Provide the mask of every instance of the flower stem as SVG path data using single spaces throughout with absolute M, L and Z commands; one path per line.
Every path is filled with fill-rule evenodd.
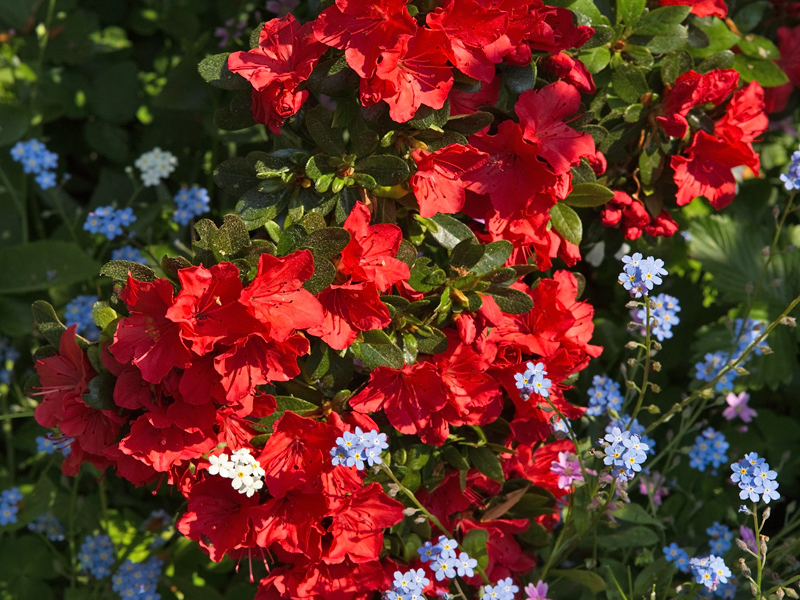
M 651 335 L 651 323 L 650 300 L 648 296 L 645 296 L 645 309 L 646 313 L 645 328 L 645 362 L 642 387 L 640 389 L 636 405 L 631 415 L 631 419 L 626 430 L 630 429 L 640 410 L 644 400 L 649 384 L 649 376 L 651 365 L 651 346 L 652 342 Z

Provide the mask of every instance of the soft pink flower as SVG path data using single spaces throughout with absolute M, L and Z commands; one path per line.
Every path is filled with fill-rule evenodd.
M 582 482 L 584 479 L 581 470 L 579 460 L 569 461 L 570 453 L 566 452 L 559 452 L 558 456 L 560 460 L 551 462 L 551 471 L 555 474 L 559 475 L 558 483 L 559 489 L 569 489 L 574 481 Z
M 742 392 L 737 395 L 731 392 L 727 395 L 726 400 L 729 407 L 724 410 L 722 414 L 728 421 L 732 420 L 738 416 L 743 422 L 747 423 L 751 422 L 753 418 L 757 416 L 757 412 L 748 406 L 749 396 L 748 392 Z
M 548 585 L 541 580 L 535 585 L 532 583 L 528 584 L 524 589 L 524 591 L 527 595 L 527 600 L 550 600 L 546 598 L 548 590 Z

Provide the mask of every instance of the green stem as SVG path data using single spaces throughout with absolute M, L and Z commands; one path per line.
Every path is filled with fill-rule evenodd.
M 20 216 L 21 222 L 21 227 L 22 243 L 25 244 L 29 242 L 29 235 L 26 203 L 24 197 L 21 198 L 12 184 L 4 170 L 0 167 L 0 178 L 2 181 L 4 186 L 11 197 Z
M 639 391 L 639 396 L 635 407 L 631 415 L 631 419 L 626 429 L 629 430 L 637 416 L 641 408 L 649 385 L 649 376 L 651 365 L 651 323 L 650 300 L 648 296 L 645 296 L 645 309 L 646 313 L 645 328 L 646 333 L 645 342 L 645 360 L 643 380 L 642 386 Z
M 33 88 L 31 94 L 31 108 L 35 108 L 38 92 L 41 85 L 46 49 L 48 44 L 50 31 L 56 3 L 56 0 L 49 0 L 48 9 L 44 25 L 44 33 L 39 41 L 39 53 L 36 71 L 36 84 Z
M 34 416 L 34 411 L 27 411 L 23 412 L 12 413 L 0 414 L 0 421 L 3 421 L 18 418 L 25 418 Z M 7 410 L 4 405 L 3 410 L 5 411 Z
M 757 576 L 756 585 L 757 591 L 755 600 L 761 600 L 762 596 L 761 592 L 763 567 L 767 556 L 762 556 L 761 551 L 760 529 L 757 511 L 757 504 L 753 502 L 752 515 L 753 513 L 755 541 L 756 549 L 755 553 L 756 557 Z
M 68 541 L 70 552 L 71 561 L 70 580 L 70 587 L 74 589 L 76 582 L 76 576 L 78 564 L 75 534 L 75 514 L 79 481 L 82 472 L 79 470 L 74 477 L 72 489 L 71 488 L 68 523 Z

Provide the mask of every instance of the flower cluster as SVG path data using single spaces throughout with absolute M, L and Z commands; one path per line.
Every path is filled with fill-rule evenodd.
M 622 410 L 623 398 L 619 384 L 607 376 L 595 375 L 592 381 L 592 387 L 588 389 L 589 403 L 586 414 L 590 416 L 600 416 L 608 410 L 612 410 L 618 412 Z
M 54 171 L 58 165 L 58 154 L 48 150 L 44 144 L 35 139 L 31 139 L 25 142 L 19 142 L 13 146 L 10 152 L 13 160 L 23 165 L 23 171 L 27 174 L 36 174 L 35 180 L 42 189 L 48 189 L 56 186 L 56 176 Z
M 404 573 L 397 571 L 394 574 L 394 578 L 391 590 L 385 592 L 384 596 L 386 600 L 403 600 L 420 598 L 425 587 L 430 584 L 430 580 L 426 577 L 424 569 L 412 569 Z
M 65 532 L 64 527 L 58 519 L 51 515 L 46 513 L 41 513 L 35 520 L 28 524 L 27 528 L 31 531 L 37 532 L 43 535 L 46 535 L 49 540 L 54 541 L 63 541 L 65 538 Z
M 115 209 L 111 206 L 100 206 L 93 211 L 89 212 L 83 226 L 83 229 L 92 233 L 99 233 L 111 241 L 118 236 L 123 234 L 122 227 L 131 225 L 137 219 L 133 212 L 133 208 Z
M 631 420 L 630 415 L 624 414 L 618 419 L 612 419 L 605 429 L 605 434 L 611 434 L 615 427 L 621 430 L 628 430 L 631 434 L 635 434 L 640 438 L 641 442 L 650 447 L 646 454 L 654 455 L 656 442 L 644 433 L 646 428 L 636 419 Z
M 641 441 L 640 437 L 628 431 L 624 431 L 617 427 L 613 427 L 611 432 L 603 438 L 605 450 L 604 464 L 612 467 L 612 476 L 624 482 L 634 477 L 637 472 L 641 471 L 641 464 L 645 462 L 649 446 Z
M 167 178 L 176 168 L 178 164 L 178 160 L 173 154 L 168 151 L 162 151 L 159 147 L 155 147 L 154 149 L 141 155 L 133 164 L 141 170 L 141 178 L 144 185 L 150 187 L 158 185 L 161 180 Z
M 511 578 L 506 578 L 498 581 L 494 586 L 488 585 L 484 586 L 484 591 L 481 600 L 514 600 L 515 596 L 519 589 L 513 582 Z
M 143 600 L 160 600 L 161 596 L 155 591 L 163 566 L 163 562 L 154 556 L 145 562 L 133 563 L 129 558 L 122 564 L 112 578 L 112 589 L 124 599 Z
M 78 557 L 80 564 L 82 570 L 91 573 L 95 578 L 100 579 L 111 575 L 110 568 L 115 563 L 115 555 L 113 545 L 109 537 L 103 534 L 92 536 L 87 536 L 81 545 Z
M 726 526 L 715 521 L 712 526 L 706 529 L 706 533 L 710 536 L 709 544 L 713 553 L 721 556 L 725 554 L 732 546 L 733 535 L 730 529 Z
M 265 471 L 251 454 L 249 449 L 245 448 L 233 452 L 230 457 L 224 453 L 217 456 L 210 456 L 208 472 L 212 475 L 217 475 L 231 480 L 232 487 L 248 497 L 252 497 L 255 493 L 263 487 Z
M 689 573 L 691 568 L 690 565 L 690 559 L 688 553 L 673 542 L 668 546 L 664 547 L 662 551 L 668 561 L 674 564 L 677 569 L 684 573 Z
M 727 583 L 728 579 L 732 575 L 730 570 L 725 564 L 721 557 L 712 554 L 706 557 L 694 558 L 690 559 L 690 566 L 692 573 L 695 577 L 696 583 L 701 584 L 711 590 L 715 590 L 721 584 Z
M 123 260 L 143 264 L 147 263 L 140 250 L 131 245 L 127 245 L 112 251 L 112 260 Z
M 764 459 L 759 457 L 757 453 L 749 453 L 741 460 L 730 465 L 733 472 L 731 480 L 739 485 L 740 490 L 740 499 L 744 500 L 748 499 L 753 502 L 758 502 L 759 498 L 766 503 L 780 498 L 780 494 L 777 492 L 778 484 L 776 480 L 777 474 Z
M 382 463 L 381 453 L 389 447 L 386 434 L 373 430 L 364 432 L 360 427 L 356 427 L 354 432 L 344 432 L 342 437 L 336 439 L 336 446 L 330 450 L 333 465 L 336 466 L 341 464 L 350 467 L 354 466 L 359 470 L 365 470 L 365 461 L 371 466 Z
M 176 207 L 173 217 L 174 221 L 182 225 L 186 225 L 195 217 L 209 212 L 210 197 L 207 189 L 195 185 L 190 188 L 184 187 L 175 195 L 174 200 Z
M 13 372 L 13 366 L 19 357 L 19 353 L 7 338 L 0 337 L 0 383 L 10 383 Z
M 0 492 L 0 527 L 17 522 L 18 504 L 23 497 L 18 488 L 14 487 Z
M 623 256 L 622 260 L 624 264 L 623 269 L 618 278 L 619 283 L 630 293 L 631 297 L 638 298 L 649 295 L 654 286 L 662 284 L 662 277 L 668 275 L 667 271 L 663 268 L 664 264 L 663 260 L 652 257 L 643 258 L 642 254 L 637 252 L 631 256 L 627 255 Z
M 660 342 L 673 337 L 671 328 L 679 323 L 681 319 L 676 315 L 681 311 L 678 299 L 667 294 L 661 293 L 650 298 L 650 326 L 651 334 Z M 646 308 L 633 309 L 633 316 L 635 322 L 645 325 L 647 314 Z
M 551 380 L 545 377 L 547 374 L 544 363 L 540 362 L 536 363 L 528 362 L 526 372 L 515 374 L 516 386 L 520 391 L 520 396 L 523 400 L 527 400 L 534 393 L 546 398 L 550 396 L 549 390 L 552 385 Z
M 746 321 L 742 319 L 736 319 L 733 324 L 733 333 L 735 344 L 735 348 L 732 355 L 725 351 L 719 351 L 712 353 L 705 353 L 704 362 L 699 362 L 695 365 L 696 377 L 702 381 L 711 382 L 718 377 L 726 365 L 741 358 L 745 350 L 760 337 L 765 326 L 763 322 L 749 318 Z M 733 388 L 733 382 L 738 375 L 734 369 L 730 369 L 721 376 L 714 388 L 719 392 L 731 392 Z M 752 352 L 745 359 L 745 363 L 754 355 L 761 355 L 769 347 L 762 341 L 753 347 Z
M 780 179 L 784 183 L 786 190 L 800 190 L 800 150 L 796 150 L 792 155 L 788 173 L 780 175 Z
M 726 453 L 730 445 L 723 434 L 709 427 L 701 431 L 701 435 L 696 436 L 694 444 L 689 454 L 690 460 L 690 466 L 702 472 L 711 464 L 713 472 L 728 460 Z
M 65 322 L 68 327 L 75 325 L 77 333 L 81 335 L 90 341 L 96 341 L 99 337 L 100 331 L 93 319 L 92 314 L 94 305 L 99 301 L 97 295 L 79 295 L 74 298 L 66 305 L 65 312 Z

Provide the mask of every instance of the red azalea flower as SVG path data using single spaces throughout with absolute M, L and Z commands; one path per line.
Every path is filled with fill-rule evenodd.
M 673 6 L 677 5 L 684 6 L 691 6 L 691 12 L 699 17 L 715 16 L 724 19 L 727 15 L 727 6 L 724 0 L 660 0 L 661 6 Z
M 319 337 L 335 350 L 344 350 L 354 342 L 359 332 L 385 328 L 390 324 L 391 318 L 387 307 L 382 303 L 377 285 L 371 282 L 333 284 L 318 296 L 324 310 L 324 318 L 321 325 L 308 329 L 309 334 Z
M 243 288 L 237 267 L 230 263 L 220 263 L 208 269 L 202 266 L 180 269 L 178 273 L 181 289 L 173 304 L 166 312 L 167 318 L 181 325 L 181 338 L 191 343 L 192 351 L 201 356 L 210 352 L 218 341 L 233 342 L 258 326 L 257 322 L 248 314 L 246 309 L 238 300 Z
M 561 497 L 567 494 L 569 490 L 561 489 L 558 485 L 559 476 L 551 471 L 552 462 L 557 461 L 559 452 L 568 452 L 575 453 L 575 446 L 571 440 L 561 440 L 543 445 L 534 450 L 531 444 L 520 444 L 515 447 L 516 454 L 506 456 L 502 464 L 507 478 L 522 478 L 530 480 L 533 484 L 547 489 L 557 497 Z
M 323 600 L 367 600 L 374 597 L 376 591 L 382 591 L 391 586 L 391 575 L 384 572 L 380 561 L 357 564 L 347 560 L 339 564 L 329 565 L 325 563 L 303 563 L 290 567 L 280 567 L 271 571 L 269 575 L 261 581 L 254 600 L 280 600 L 284 599 Z
M 595 155 L 594 141 L 588 133 L 577 132 L 564 123 L 563 119 L 576 113 L 580 106 L 580 94 L 575 87 L 564 82 L 560 81 L 548 85 L 539 90 L 529 90 L 520 95 L 515 110 L 520 119 L 524 139 L 536 146 L 540 156 L 548 162 L 557 174 L 569 173 L 571 166 L 579 163 L 582 157 Z
M 88 406 L 81 400 L 76 399 L 71 402 L 65 402 L 64 416 L 58 425 L 62 433 L 66 436 L 75 438 L 75 442 L 79 444 L 85 452 L 96 455 L 102 455 L 105 449 L 112 445 L 120 428 L 120 424 L 111 418 L 115 414 L 111 411 L 102 411 Z
M 764 90 L 758 82 L 753 81 L 744 88 L 736 92 L 728 104 L 724 115 L 715 123 L 714 134 L 730 140 L 734 140 L 746 143 L 750 143 L 756 140 L 760 134 L 766 130 L 769 124 L 769 120 L 765 112 Z
M 325 9 L 313 23 L 313 30 L 317 40 L 327 45 L 345 51 L 345 56 L 349 66 L 357 72 L 361 78 L 370 78 L 374 75 L 382 52 L 394 49 L 403 39 L 414 35 L 417 31 L 417 24 L 408 12 L 405 0 L 336 0 L 335 4 Z
M 487 161 L 488 155 L 468 145 L 452 144 L 431 153 L 420 149 L 413 149 L 411 153 L 418 171 L 411 176 L 410 184 L 420 208 L 420 217 L 432 217 L 438 213 L 453 214 L 458 212 L 463 208 L 465 201 L 465 189 L 469 184 L 461 179 L 463 175 L 480 167 Z
M 144 379 L 151 383 L 157 384 L 175 367 L 185 369 L 191 364 L 192 354 L 180 335 L 180 326 L 166 317 L 167 310 L 172 306 L 174 290 L 168 279 L 157 279 L 152 282 L 140 282 L 129 275 L 125 288 L 119 296 L 127 305 L 131 315 L 120 320 L 114 336 L 114 342 L 108 348 L 118 362 L 125 364 L 132 362 L 139 368 Z
M 77 325 L 72 325 L 61 334 L 58 354 L 36 361 L 35 368 L 40 379 L 39 391 L 34 394 L 43 397 L 34 412 L 35 419 L 41 426 L 49 428 L 56 427 L 64 417 L 65 405 L 75 400 L 83 402 L 79 397 L 86 392 L 88 384 L 96 375 L 86 354 L 81 350 L 76 341 L 76 333 Z
M 364 563 L 373 561 L 380 556 L 383 546 L 383 531 L 403 520 L 404 505 L 386 495 L 379 483 L 372 483 L 347 498 L 336 506 L 335 510 L 331 511 L 332 521 L 327 530 L 333 537 L 331 545 L 326 551 L 324 561 L 329 564 L 341 562 L 348 558 L 355 563 Z
M 490 83 L 481 85 L 481 89 L 477 92 L 466 92 L 453 88 L 449 94 L 451 116 L 470 114 L 477 112 L 483 107 L 491 107 L 497 104 L 502 83 L 502 77 L 496 76 Z
M 190 367 L 181 374 L 178 390 L 182 398 L 189 404 L 198 405 L 204 404 L 213 400 L 221 404 L 226 402 L 225 390 L 221 383 L 222 379 L 220 374 L 215 370 L 215 363 L 216 355 L 208 354 L 202 357 L 195 358 Z
M 351 408 L 358 412 L 366 413 L 383 410 L 393 427 L 401 433 L 409 435 L 418 434 L 423 443 L 439 446 L 443 444 L 447 437 L 449 428 L 440 411 L 447 403 L 447 392 L 435 367 L 429 363 L 418 363 L 396 370 L 386 367 L 378 367 L 370 373 L 370 381 L 364 389 L 349 401 Z
M 266 486 L 273 497 L 283 497 L 294 489 L 313 492 L 313 486 L 323 471 L 332 469 L 329 452 L 335 445 L 338 433 L 334 427 L 287 411 L 273 426 L 273 434 L 269 439 L 258 459 L 266 474 L 264 478 Z
M 319 301 L 310 293 L 302 288 L 303 283 L 312 277 L 314 272 L 314 259 L 310 251 L 302 250 L 280 258 L 267 254 L 260 255 L 257 274 L 251 283 L 242 291 L 240 300 L 248 309 L 251 314 L 269 329 L 269 336 L 278 341 L 285 341 L 298 329 L 304 329 L 317 326 L 322 322 L 323 314 Z
M 177 524 L 177 529 L 188 538 L 198 542 L 213 561 L 220 562 L 227 551 L 242 547 L 251 530 L 251 512 L 259 500 L 259 496 L 248 497 L 234 489 L 226 478 L 211 476 L 191 486 L 187 494 L 188 508 Z
M 371 215 L 367 207 L 358 201 L 344 223 L 344 227 L 351 235 L 350 241 L 341 254 L 338 270 L 342 274 L 350 276 L 351 282 L 373 282 L 380 291 L 385 291 L 398 282 L 408 280 L 410 273 L 408 265 L 395 258 L 402 240 L 402 230 L 395 224 L 369 224 Z
M 539 151 L 536 146 L 524 140 L 522 126 L 509 120 L 500 124 L 495 135 L 481 133 L 471 136 L 470 142 L 476 149 L 489 155 L 487 162 L 482 166 L 466 174 L 465 178 L 469 183 L 469 189 L 477 194 L 488 195 L 494 208 L 501 217 L 508 217 L 517 211 L 524 210 L 536 199 L 548 198 L 545 212 L 555 203 L 557 195 L 558 180 L 545 163 L 539 160 Z
M 574 85 L 577 90 L 583 93 L 594 94 L 597 90 L 591 74 L 586 68 L 583 62 L 572 57 L 563 52 L 559 52 L 542 60 L 539 64 L 542 69 L 552 73 L 565 82 Z
M 736 181 L 730 169 L 742 165 L 747 165 L 757 174 L 759 167 L 759 158 L 748 143 L 733 143 L 729 140 L 717 138 L 701 130 L 696 133 L 691 145 L 686 152 L 686 156 L 673 156 L 670 163 L 675 171 L 674 180 L 678 187 L 677 202 L 679 206 L 686 205 L 696 197 L 703 196 L 718 210 L 730 204 L 736 194 Z
M 508 21 L 507 14 L 496 8 L 483 5 L 476 0 L 447 0 L 426 16 L 426 22 L 429 27 L 443 29 L 449 38 L 453 54 L 453 64 L 462 72 L 474 79 L 485 82 L 491 82 L 495 75 L 494 63 L 488 59 L 482 48 L 495 42 L 505 31 Z
M 327 48 L 315 39 L 310 22 L 301 27 L 290 13 L 289 14 L 284 17 L 267 22 L 261 32 L 258 47 L 247 52 L 241 51 L 232 53 L 227 60 L 230 70 L 245 77 L 253 87 L 253 117 L 257 122 L 267 124 L 273 133 L 278 134 L 285 118 L 295 115 L 310 93 L 305 90 L 297 91 L 298 86 L 307 80 Z
M 719 105 L 735 90 L 740 76 L 737 71 L 729 69 L 711 71 L 705 74 L 699 74 L 691 70 L 679 76 L 672 88 L 666 93 L 662 108 L 664 116 L 658 117 L 658 121 L 668 135 L 678 138 L 683 138 L 690 129 L 685 117 L 693 107 L 708 103 Z
M 251 511 L 256 538 L 257 545 L 267 549 L 273 544 L 278 544 L 287 552 L 303 554 L 310 561 L 319 561 L 322 554 L 322 537 L 326 532 L 322 522 L 329 511 L 324 496 L 318 493 L 306 494 L 293 491 L 286 496 L 272 499 Z
M 423 104 L 437 110 L 442 108 L 454 82 L 452 68 L 447 64 L 452 55 L 447 35 L 440 29 L 433 30 L 422 28 L 412 37 L 403 37 L 394 48 L 385 50 L 375 72 L 375 76 L 366 83 L 362 80 L 362 86 L 367 85 L 368 94 L 362 94 L 362 104 L 369 106 L 378 98 L 388 103 L 390 117 L 399 124 L 413 119 L 417 111 Z M 379 82 L 389 82 L 388 86 Z
M 657 217 L 652 217 L 641 202 L 630 197 L 626 192 L 616 191 L 613 199 L 604 206 L 601 214 L 603 225 L 607 227 L 620 226 L 626 239 L 633 240 L 637 239 L 644 233 L 653 236 L 670 237 L 678 230 L 678 226 L 666 210 L 662 210 Z
M 474 529 L 482 529 L 488 532 L 487 549 L 488 563 L 484 571 L 491 581 L 496 581 L 500 579 L 529 572 L 537 564 L 534 558 L 530 553 L 523 551 L 513 534 L 523 533 L 529 529 L 529 523 L 528 519 L 510 520 L 497 520 L 486 522 L 479 522 L 464 518 L 460 521 L 459 528 L 465 535 Z M 476 575 L 466 580 L 475 585 L 482 585 L 483 581 L 480 576 Z
M 221 382 L 226 394 L 225 398 L 228 403 L 248 402 L 247 397 L 256 393 L 255 386 L 275 381 L 288 381 L 300 374 L 300 370 L 297 361 L 297 357 L 308 353 L 310 347 L 307 339 L 300 335 L 294 335 L 283 341 L 270 340 L 263 332 L 255 332 L 237 341 L 233 347 L 215 358 L 215 368 L 221 377 Z
M 800 87 L 800 24 L 793 28 L 785 27 L 778 28 L 777 32 L 779 43 L 780 59 L 775 61 L 787 75 L 792 85 L 796 87 Z

